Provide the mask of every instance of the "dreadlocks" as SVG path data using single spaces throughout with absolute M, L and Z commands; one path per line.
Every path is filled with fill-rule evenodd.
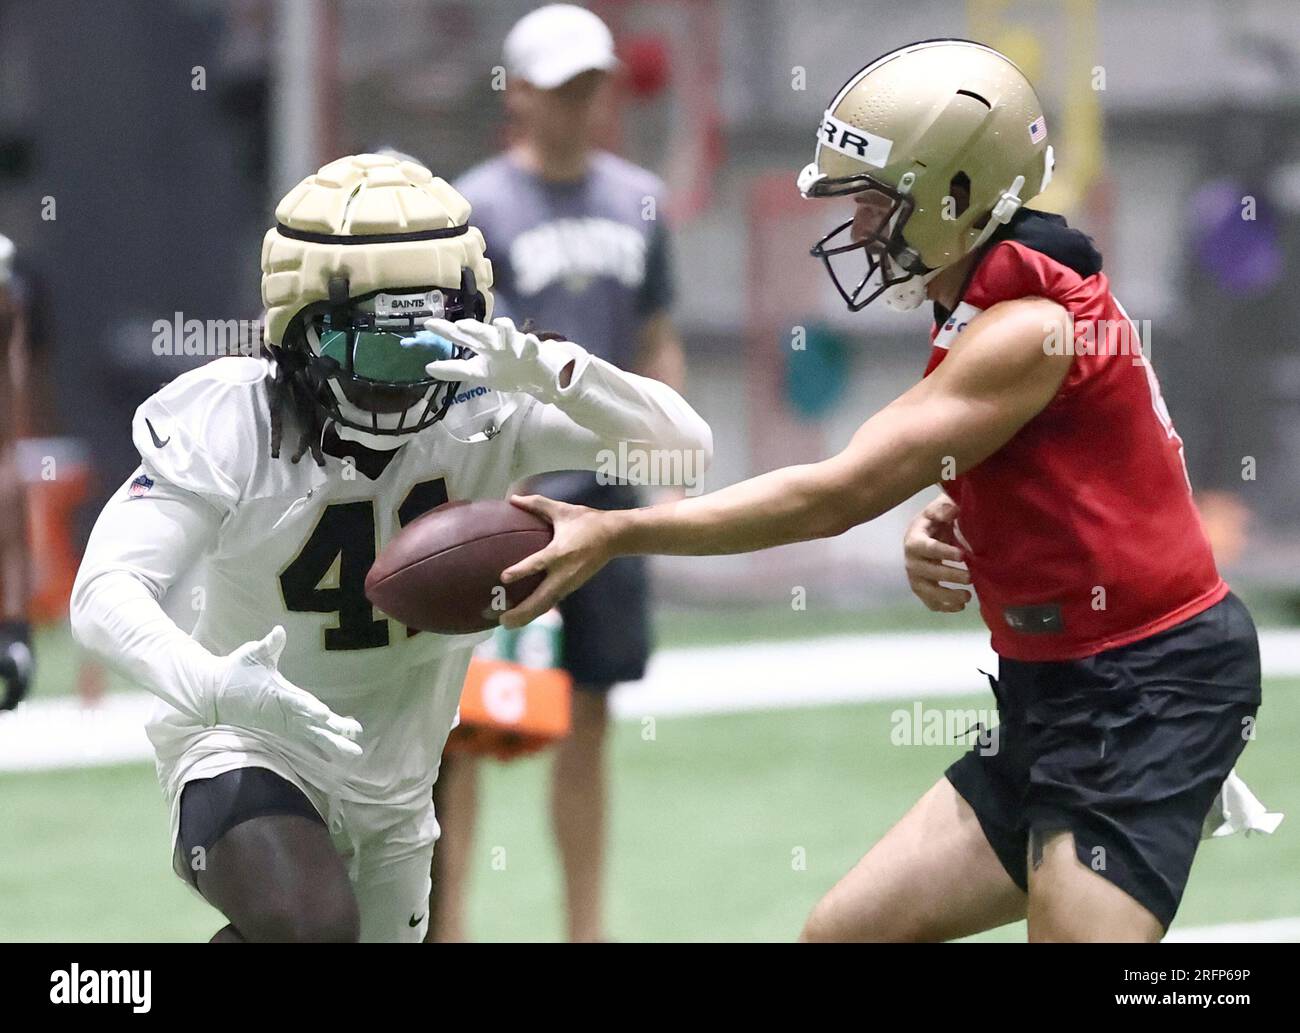
M 293 348 L 264 345 L 264 354 L 275 362 L 275 373 L 270 388 L 271 458 L 279 458 L 285 410 L 291 408 L 302 428 L 297 447 L 290 460 L 296 464 L 308 450 L 318 466 L 325 467 L 322 443 L 326 416 L 312 397 L 305 377 L 300 375 L 306 369 L 307 359 L 304 353 Z

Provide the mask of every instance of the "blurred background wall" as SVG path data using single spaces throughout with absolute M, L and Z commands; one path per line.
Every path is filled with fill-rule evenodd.
M 1229 575 L 1293 598 L 1300 589 L 1300 358 L 1290 304 L 1300 258 L 1300 20 L 1294 0 L 1037 0 L 913 0 L 606 0 L 589 4 L 614 28 L 626 69 L 612 144 L 668 180 L 679 295 L 676 314 L 691 360 L 688 396 L 714 425 L 718 453 L 710 486 L 839 448 L 859 423 L 920 375 L 926 356 L 927 313 L 846 312 L 806 248 L 843 216 L 836 207 L 799 201 L 793 176 L 811 157 L 815 122 L 838 85 L 875 55 L 911 40 L 948 35 L 975 37 L 1009 52 L 1040 85 L 1058 154 L 1058 180 L 1039 205 L 1061 211 L 1097 238 L 1117 294 L 1135 320 L 1149 321 L 1151 350 Z M 494 76 L 505 30 L 534 4 L 517 0 L 0 0 L 0 231 L 14 239 L 39 307 L 35 348 L 50 401 L 41 428 L 85 441 L 100 480 L 90 511 L 134 466 L 128 419 L 145 395 L 202 356 L 156 356 L 150 327 L 160 319 L 256 317 L 259 245 L 276 199 L 295 180 L 337 154 L 389 145 L 417 156 L 450 180 L 503 144 L 504 116 Z M 660 594 L 672 602 L 788 600 L 791 584 L 856 607 L 905 593 L 898 542 L 913 505 L 837 540 L 764 555 L 662 564 Z M 1243 458 L 1254 458 L 1256 479 L 1243 479 Z M 798 327 L 809 346 L 790 347 Z

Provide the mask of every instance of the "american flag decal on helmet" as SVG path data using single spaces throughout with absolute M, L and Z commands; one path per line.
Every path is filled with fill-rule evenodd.
M 1028 129 L 1031 143 L 1036 144 L 1043 141 L 1046 137 L 1046 131 L 1045 116 L 1041 115 L 1029 124 Z

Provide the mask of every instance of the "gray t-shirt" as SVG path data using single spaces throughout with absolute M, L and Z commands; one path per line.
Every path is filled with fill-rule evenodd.
M 472 204 L 471 222 L 482 230 L 494 271 L 496 314 L 512 317 L 518 325 L 531 318 L 538 330 L 555 331 L 621 368 L 635 369 L 640 332 L 646 319 L 667 308 L 673 298 L 663 202 L 664 185 L 654 174 L 607 152 L 594 153 L 586 177 L 570 183 L 550 183 L 519 166 L 509 155 L 498 156 L 468 171 L 454 185 Z

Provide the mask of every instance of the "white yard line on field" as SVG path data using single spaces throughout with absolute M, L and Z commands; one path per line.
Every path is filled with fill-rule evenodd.
M 923 632 L 832 636 L 812 639 L 664 650 L 655 655 L 645 680 L 620 687 L 611 701 L 615 715 L 624 718 L 772 710 L 853 702 L 907 700 L 989 693 L 979 669 L 996 672 L 996 661 L 984 632 L 929 633 Z M 82 707 L 73 696 L 30 701 L 14 712 L 0 714 L 0 771 L 57 769 L 150 759 L 153 755 L 142 728 L 154 703 L 151 695 L 142 692 L 111 694 L 95 707 Z M 1300 630 L 1267 630 L 1260 635 L 1265 677 L 1300 676 Z
M 1163 941 L 1167 943 L 1237 943 L 1260 942 L 1300 942 L 1300 918 L 1293 917 L 1256 921 L 1174 929 Z
M 790 641 L 750 643 L 716 647 L 666 650 L 654 656 L 645 680 L 624 686 L 612 698 L 614 713 L 621 717 L 763 710 L 874 700 L 909 700 L 990 692 L 980 670 L 996 673 L 996 657 L 989 647 L 987 631 L 845 635 Z M 1300 629 L 1269 629 L 1260 633 L 1263 673 L 1268 678 L 1300 676 Z
M 615 715 L 621 717 L 662 716 L 778 709 L 875 700 L 911 699 L 990 692 L 978 669 L 996 673 L 996 658 L 988 644 L 988 634 L 983 632 L 925 633 L 832 636 L 789 641 L 756 642 L 714 647 L 664 650 L 654 656 L 644 680 L 621 687 L 611 700 Z
M 97 766 L 153 759 L 153 751 L 143 729 L 156 699 L 147 692 L 110 693 L 94 706 L 83 706 L 75 696 L 28 701 L 12 712 L 0 714 L 0 771 L 42 770 Z

